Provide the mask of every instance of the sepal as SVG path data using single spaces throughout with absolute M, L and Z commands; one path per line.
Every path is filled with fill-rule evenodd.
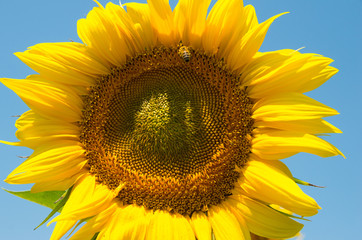
M 49 208 L 54 209 L 56 205 L 56 201 L 66 192 L 64 191 L 53 191 L 39 192 L 35 193 L 30 191 L 12 191 L 2 188 L 5 191 L 16 196 L 24 199 L 41 205 Z
M 35 228 L 33 229 L 35 230 L 41 226 L 49 220 L 56 212 L 60 212 L 63 207 L 68 200 L 71 192 L 72 187 L 66 191 L 63 195 L 54 202 L 56 205 L 47 217 Z
M 321 188 L 325 188 L 324 186 L 320 186 L 312 184 L 308 182 L 301 180 L 297 178 L 293 177 L 293 179 L 295 182 L 296 183 L 302 185 L 316 187 Z

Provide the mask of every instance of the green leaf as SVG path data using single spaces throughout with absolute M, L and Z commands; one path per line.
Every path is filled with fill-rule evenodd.
M 93 217 L 89 217 L 84 219 L 79 220 L 77 224 L 73 227 L 72 231 L 70 232 L 66 238 L 69 238 L 72 233 L 73 235 L 73 233 L 76 229 L 77 228 L 83 223 L 87 222 L 89 220 L 95 216 L 91 216 Z M 96 238 L 98 234 L 99 233 L 96 233 L 91 240 L 94 238 L 95 240 Z
M 91 240 L 96 240 L 99 233 L 96 233 L 92 238 Z
M 48 216 L 33 230 L 35 230 L 41 226 L 46 222 L 57 212 L 61 210 L 69 198 L 72 188 L 72 187 L 65 192 L 59 199 L 54 202 L 56 205 Z
M 20 192 L 12 191 L 3 188 L 5 191 L 18 197 L 22 198 L 26 200 L 31 201 L 46 207 L 53 209 L 57 205 L 56 201 L 66 192 L 64 191 L 50 191 L 35 193 L 33 193 L 29 191 L 18 191 Z

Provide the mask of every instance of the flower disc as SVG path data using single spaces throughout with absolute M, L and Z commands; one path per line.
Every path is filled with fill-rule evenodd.
M 253 121 L 251 117 L 252 103 L 240 85 L 239 78 L 228 71 L 222 61 L 208 55 L 188 49 L 192 61 L 186 61 L 178 53 L 178 48 L 156 48 L 130 59 L 124 66 L 113 69 L 111 74 L 103 76 L 95 86 L 91 88 L 85 102 L 85 109 L 81 126 L 81 141 L 85 147 L 90 171 L 97 176 L 98 180 L 113 189 L 122 184 L 126 184 L 119 194 L 121 201 L 128 204 L 134 203 L 153 209 L 167 209 L 183 214 L 201 210 L 206 211 L 208 206 L 217 204 L 230 194 L 239 175 L 235 169 L 235 165 L 241 166 L 247 159 L 250 149 L 250 137 Z

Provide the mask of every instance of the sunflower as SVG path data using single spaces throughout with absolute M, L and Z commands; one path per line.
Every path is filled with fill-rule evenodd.
M 148 4 L 130 3 L 121 6 L 109 3 L 104 7 L 99 3 L 85 18 L 78 21 L 78 34 L 83 43 L 71 42 L 37 44 L 16 56 L 38 73 L 23 79 L 1 79 L 2 83 L 19 95 L 30 108 L 16 122 L 18 142 L 9 144 L 29 147 L 34 150 L 33 154 L 10 174 L 5 181 L 14 184 L 35 183 L 30 191 L 36 192 L 68 190 L 69 196 L 60 214 L 50 222 L 57 222 L 51 239 L 59 239 L 80 222 L 87 221 L 70 239 L 172 239 L 209 240 L 214 237 L 218 240 L 242 239 L 287 238 L 295 236 L 304 225 L 293 220 L 293 216 L 313 216 L 320 208 L 316 202 L 299 188 L 289 170 L 280 160 L 302 152 L 328 157 L 342 154 L 337 148 L 316 135 L 324 133 L 340 133 L 338 129 L 321 118 L 337 114 L 335 110 L 308 97 L 303 93 L 317 88 L 338 71 L 330 65 L 333 60 L 316 54 L 304 54 L 290 49 L 268 52 L 258 52 L 270 25 L 280 14 L 259 24 L 253 6 L 244 6 L 241 0 L 219 0 L 207 14 L 210 0 L 180 0 L 173 11 L 166 0 L 149 0 Z

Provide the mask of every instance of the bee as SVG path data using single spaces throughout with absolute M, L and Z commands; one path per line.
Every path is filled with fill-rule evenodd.
M 185 46 L 181 46 L 178 51 L 179 56 L 186 62 L 189 62 L 191 58 L 191 53 L 189 48 Z

